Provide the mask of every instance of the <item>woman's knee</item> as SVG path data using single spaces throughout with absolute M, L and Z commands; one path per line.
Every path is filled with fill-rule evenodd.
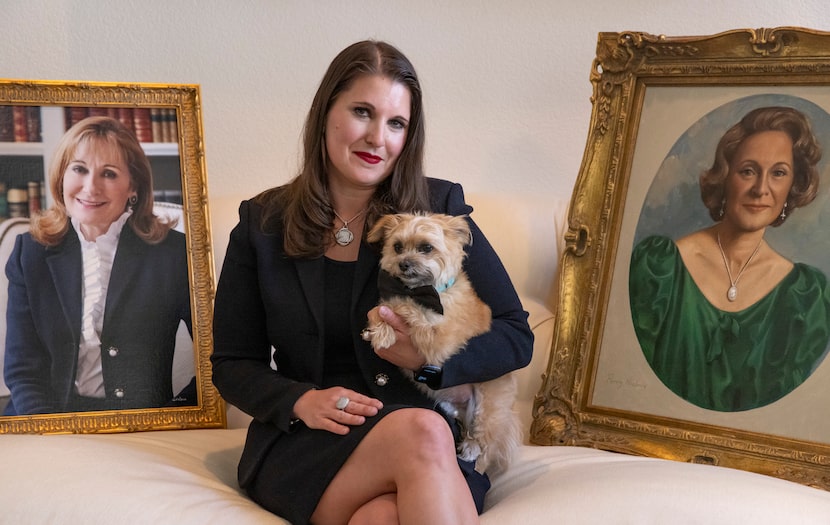
M 413 408 L 398 410 L 386 417 L 388 424 L 387 430 L 394 435 L 393 440 L 401 448 L 406 450 L 410 457 L 425 454 L 433 457 L 444 449 L 453 459 L 455 455 L 455 446 L 452 431 L 445 419 L 437 412 L 426 409 Z

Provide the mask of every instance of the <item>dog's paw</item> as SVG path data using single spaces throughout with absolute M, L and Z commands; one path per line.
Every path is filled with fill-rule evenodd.
M 382 349 L 391 347 L 396 341 L 396 336 L 393 328 L 386 323 L 381 323 L 364 330 L 362 333 L 364 339 L 371 342 L 374 349 Z
M 482 451 L 479 445 L 479 443 L 472 439 L 466 438 L 458 445 L 458 457 L 465 461 L 472 462 L 476 460 L 481 455 Z
M 375 331 L 375 328 L 371 327 L 366 327 L 368 328 L 365 328 L 360 332 L 361 338 L 365 341 L 371 342 L 373 339 Z

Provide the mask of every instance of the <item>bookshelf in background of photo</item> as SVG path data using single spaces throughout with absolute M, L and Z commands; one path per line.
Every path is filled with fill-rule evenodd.
M 54 151 L 61 137 L 71 125 L 88 116 L 105 115 L 118 119 L 135 132 L 151 163 L 153 174 L 155 200 L 182 204 L 181 171 L 178 144 L 178 130 L 175 109 L 164 108 L 29 106 L 0 105 L 0 220 L 13 216 L 27 217 L 38 209 L 47 207 L 52 203 L 47 181 L 49 165 Z

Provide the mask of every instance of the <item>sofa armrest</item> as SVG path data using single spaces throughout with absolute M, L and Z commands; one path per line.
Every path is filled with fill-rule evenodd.
M 534 334 L 533 355 L 531 361 L 528 366 L 515 372 L 518 384 L 517 396 L 514 408 L 520 417 L 524 443 L 529 443 L 529 432 L 532 421 L 532 410 L 534 398 L 541 388 L 543 376 L 546 370 L 549 360 L 554 332 L 555 315 L 540 302 L 528 297 L 521 297 L 523 306 L 529 314 L 528 322 Z

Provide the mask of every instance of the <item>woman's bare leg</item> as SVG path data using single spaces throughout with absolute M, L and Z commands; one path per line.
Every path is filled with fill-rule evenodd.
M 397 510 L 397 498 L 395 493 L 390 493 L 379 496 L 360 507 L 350 519 L 348 525 L 397 525 L 400 523 Z
M 337 525 L 350 523 L 353 516 L 358 520 L 365 514 L 390 519 L 389 502 L 394 500 L 398 520 L 389 522 L 403 525 L 428 523 L 432 525 L 450 524 L 455 525 L 479 524 L 479 520 L 470 490 L 457 464 L 455 446 L 450 428 L 440 414 L 426 409 L 409 408 L 397 410 L 386 416 L 372 429 L 358 446 L 329 485 L 320 500 L 310 522 L 318 525 Z

